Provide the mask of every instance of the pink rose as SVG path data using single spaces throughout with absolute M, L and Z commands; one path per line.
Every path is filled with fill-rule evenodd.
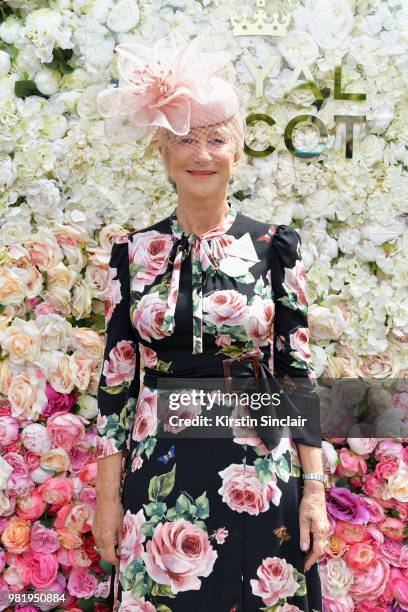
M 39 589 L 45 589 L 50 587 L 54 582 L 57 576 L 58 568 L 59 564 L 56 555 L 51 553 L 40 553 L 32 551 L 29 551 L 23 555 L 30 568 L 30 579 L 33 586 Z
M 157 425 L 157 390 L 144 386 L 138 400 L 138 402 L 135 413 L 134 423 L 132 435 L 132 439 L 139 442 L 155 432 Z
M 61 507 L 70 501 L 71 501 L 74 490 L 74 485 L 73 480 L 67 478 L 53 477 L 48 480 L 37 488 L 38 491 L 46 502 L 57 507 Z
M 389 583 L 391 591 L 393 596 L 404 610 L 408 609 L 408 577 L 400 570 L 396 568 L 391 568 L 390 575 Z
M 380 497 L 382 488 L 384 487 L 384 482 L 374 471 L 366 478 L 362 488 L 365 494 L 369 496 Z
M 17 506 L 16 510 L 16 514 L 22 518 L 33 521 L 39 518 L 43 514 L 45 510 L 46 504 L 38 490 L 34 490 L 28 495 L 24 497 L 19 497 Z
M 287 603 L 280 606 L 279 605 L 275 612 L 303 612 L 296 606 L 291 604 L 287 604 Z
M 232 340 L 230 335 L 222 334 L 218 336 L 217 336 L 215 340 L 215 344 L 218 346 L 227 346 L 231 345 Z
M 120 606 L 120 612 L 155 612 L 156 608 L 149 602 L 146 602 L 144 598 L 140 598 L 134 599 L 129 591 L 122 593 L 122 600 Z
M 137 330 L 142 338 L 150 342 L 152 338 L 157 340 L 163 338 L 170 333 L 161 332 L 161 327 L 164 320 L 164 316 L 168 305 L 161 299 L 158 292 L 144 295 L 138 304 L 138 308 L 134 310 L 132 322 L 134 326 Z
M 339 520 L 337 520 L 335 527 L 335 532 L 338 537 L 342 540 L 348 544 L 352 544 L 357 542 L 361 542 L 367 539 L 367 533 L 366 528 L 362 525 L 358 524 L 354 524 Z
M 126 382 L 131 382 L 135 376 L 136 355 L 132 341 L 125 340 L 121 340 L 111 350 L 109 354 L 109 359 L 104 361 L 103 374 L 105 377 L 107 386 L 116 386 Z
M 280 598 L 291 597 L 295 594 L 299 586 L 293 575 L 293 566 L 283 559 L 276 557 L 266 557 L 262 562 L 257 571 L 258 580 L 254 579 L 250 580 L 253 594 L 261 597 L 264 603 L 269 606 L 273 606 Z
M 145 347 L 143 344 L 139 343 L 139 347 L 140 355 L 146 367 L 151 368 L 155 368 L 157 364 L 158 360 L 156 351 L 148 347 Z
M 380 478 L 387 480 L 398 471 L 398 461 L 390 459 L 392 460 L 383 460 L 378 463 L 375 468 L 375 473 L 377 473 Z
M 81 418 L 77 415 L 69 413 L 59 412 L 52 415 L 47 421 L 47 429 L 52 441 L 53 446 L 63 448 L 66 452 L 70 452 L 73 447 L 85 434 L 84 424 Z
M 9 564 L 3 574 L 4 581 L 10 588 L 11 592 L 19 592 L 25 589 L 30 583 L 30 568 L 27 562 L 21 556 L 15 556 L 10 559 Z
M 292 269 L 288 268 L 284 268 L 285 275 L 284 280 L 285 285 L 292 291 L 296 293 L 296 297 L 298 302 L 303 305 L 307 305 L 306 284 L 306 277 L 304 267 L 302 260 L 297 260 L 295 265 Z
M 53 530 L 45 527 L 40 523 L 38 522 L 33 524 L 31 534 L 31 547 L 34 553 L 52 553 L 57 551 L 60 546 L 57 533 Z
M 142 292 L 146 286 L 151 285 L 157 276 L 164 273 L 167 269 L 168 257 L 171 251 L 173 245 L 172 236 L 169 234 L 165 234 L 152 230 L 131 235 L 128 243 L 129 255 L 129 259 L 131 278 L 131 287 L 133 291 Z
M 14 418 L 10 416 L 0 416 L 0 447 L 5 447 L 11 444 L 17 440 L 19 435 L 19 428 L 18 421 Z
M 373 499 L 362 494 L 359 494 L 360 504 L 366 508 L 369 512 L 369 516 L 368 523 L 378 523 L 384 516 L 384 510 L 382 506 L 378 502 Z
M 227 529 L 223 527 L 224 528 L 219 528 L 215 531 L 214 535 L 215 541 L 216 539 L 217 544 L 222 544 L 224 543 L 226 538 L 229 534 L 228 530 Z
M 367 599 L 377 599 L 383 592 L 389 579 L 390 569 L 388 563 L 382 558 L 377 558 L 366 568 L 364 572 L 353 572 L 354 580 L 350 587 L 350 593 L 356 601 Z
M 365 474 L 367 471 L 367 466 L 363 458 L 357 454 L 353 453 L 347 448 L 342 448 L 339 453 L 339 463 L 336 468 L 336 474 L 341 478 L 354 476 L 358 474 Z
M 401 455 L 403 448 L 402 444 L 391 439 L 387 439 L 379 441 L 374 451 L 374 458 L 380 461 L 383 460 L 398 460 Z
M 353 612 L 355 609 L 355 605 L 352 597 L 348 595 L 337 597 L 335 599 L 327 596 L 323 597 L 322 601 L 323 603 L 323 612 Z
M 247 297 L 235 290 L 222 290 L 216 291 L 203 299 L 203 319 L 218 326 L 226 325 L 230 326 L 243 324 L 247 316 Z
M 294 352 L 294 357 L 300 361 L 311 362 L 312 358 L 311 350 L 309 342 L 309 329 L 300 327 L 293 333 L 291 333 L 289 337 L 290 345 Z
M 96 576 L 84 571 L 76 569 L 72 569 L 70 573 L 67 586 L 68 592 L 72 595 L 76 597 L 88 599 L 93 596 L 97 587 L 98 582 Z
M 404 521 L 390 516 L 385 516 L 383 520 L 379 523 L 378 527 L 381 532 L 385 535 L 392 540 L 401 541 L 405 538 L 403 533 L 405 526 Z
M 141 468 L 143 464 L 143 458 L 139 456 L 135 456 L 133 460 L 132 461 L 131 469 L 132 473 Z
M 56 413 L 57 412 L 70 412 L 73 407 L 75 403 L 76 399 L 75 393 L 61 393 L 55 390 L 47 381 L 46 386 L 46 395 L 48 399 L 48 403 L 44 407 L 41 414 L 47 418 Z
M 259 295 L 255 297 L 249 309 L 248 317 L 246 321 L 246 326 L 249 338 L 251 339 L 255 346 L 262 346 L 267 343 L 273 331 L 272 329 L 272 325 L 274 317 L 275 307 L 273 300 L 262 300 Z
M 148 574 L 158 583 L 170 586 L 173 594 L 183 591 L 200 589 L 201 585 L 200 577 L 206 577 L 212 572 L 213 566 L 218 555 L 213 549 L 209 541 L 207 532 L 195 525 L 183 519 L 179 519 L 162 524 L 160 522 L 155 528 L 152 538 L 146 545 L 146 552 L 142 554 Z
M 238 464 L 232 464 L 219 473 L 223 480 L 222 486 L 217 492 L 222 496 L 222 500 L 233 510 L 240 513 L 245 512 L 252 515 L 257 515 L 268 510 L 271 502 L 278 507 L 281 496 L 281 491 L 276 484 L 276 477 L 265 485 L 260 481 L 253 466 L 246 466 Z
M 357 570 L 362 571 L 371 565 L 376 558 L 376 549 L 371 545 L 364 542 L 362 543 L 356 543 L 351 546 L 350 547 L 345 557 L 345 559 L 350 567 Z
M 117 268 L 109 268 L 108 273 L 107 285 L 104 294 L 103 293 L 104 304 L 105 326 L 107 327 L 109 322 L 116 307 L 120 303 L 122 299 L 120 280 L 115 278 L 117 275 Z
M 384 538 L 381 548 L 381 552 L 383 556 L 388 562 L 389 564 L 397 567 L 401 567 L 400 562 L 402 548 L 403 548 L 400 542 L 393 541 L 388 538 Z M 408 549 L 408 545 L 406 548 Z
M 29 494 L 33 488 L 34 484 L 28 473 L 28 467 L 26 464 L 22 455 L 16 452 L 8 452 L 3 455 L 3 459 L 13 468 L 13 470 L 7 481 L 5 488 L 5 492 L 10 496 L 24 496 Z
M 131 513 L 128 509 L 124 517 L 122 528 L 122 539 L 120 553 L 120 566 L 122 573 L 126 569 L 130 562 L 136 557 L 140 557 L 143 551 L 142 543 L 144 542 L 146 538 L 142 531 L 142 526 L 146 521 L 142 508 L 136 515 Z

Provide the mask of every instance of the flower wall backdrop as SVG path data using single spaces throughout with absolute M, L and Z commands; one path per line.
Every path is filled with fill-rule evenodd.
M 266 10 L 288 10 L 293 17 L 286 36 L 234 36 L 229 16 L 254 7 L 239 0 L 172 0 L 118 0 L 7 0 L 0 5 L 0 374 L 0 610 L 9 609 L 10 594 L 54 592 L 54 600 L 17 605 L 16 610 L 102 610 L 109 588 L 108 568 L 94 550 L 90 528 L 94 511 L 96 394 L 104 345 L 104 297 L 111 244 L 120 234 L 149 225 L 167 215 L 177 202 L 156 151 L 147 142 L 118 147 L 108 145 L 96 106 L 96 94 L 116 79 L 114 48 L 117 42 L 154 41 L 176 28 L 186 37 L 209 33 L 209 50 L 227 52 L 241 77 L 253 90 L 248 113 L 265 113 L 274 119 L 272 127 L 261 121 L 248 130 L 247 143 L 254 148 L 275 147 L 268 157 L 244 156 L 231 193 L 238 210 L 264 221 L 289 224 L 299 230 L 308 277 L 310 327 L 317 375 L 334 378 L 336 402 L 346 405 L 351 393 L 371 408 L 385 409 L 386 439 L 351 437 L 326 439 L 323 444 L 325 467 L 334 485 L 326 496 L 332 529 L 329 545 L 320 565 L 326 612 L 397 612 L 408 609 L 408 448 L 408 382 L 408 269 L 406 264 L 408 197 L 408 4 L 402 0 L 298 0 L 267 3 Z M 307 159 L 293 155 L 285 145 L 284 130 L 292 117 L 310 113 L 322 120 L 328 133 L 327 146 L 319 156 Z M 285 97 L 285 88 L 301 58 L 307 62 L 319 87 L 327 93 L 321 107 L 315 105 L 311 89 L 294 89 Z M 336 125 L 336 115 L 365 115 L 366 121 L 354 130 L 353 157 L 346 158 L 344 130 Z M 273 54 L 275 61 L 266 77 L 262 96 L 256 97 L 254 80 L 243 55 L 250 55 L 259 70 Z M 305 126 L 294 133 L 294 144 L 301 150 L 314 150 L 319 142 L 315 127 Z M 342 63 L 342 91 L 366 93 L 366 100 L 335 100 L 333 95 L 334 69 Z M 322 397 L 323 410 L 329 414 L 332 400 Z M 140 611 L 149 609 L 141 597 Z

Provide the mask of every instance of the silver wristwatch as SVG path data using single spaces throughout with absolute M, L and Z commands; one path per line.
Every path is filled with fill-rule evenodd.
M 321 481 L 324 485 L 325 488 L 328 488 L 328 479 L 327 475 L 322 473 L 308 472 L 303 472 L 302 476 L 304 480 L 317 480 Z

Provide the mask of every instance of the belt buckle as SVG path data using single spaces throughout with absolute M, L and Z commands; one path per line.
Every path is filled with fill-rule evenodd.
M 258 355 L 246 355 L 239 357 L 235 358 L 223 359 L 223 366 L 225 385 L 228 393 L 232 393 L 233 389 L 231 371 L 231 366 L 236 365 L 243 363 L 250 362 L 252 365 L 252 369 L 254 374 L 255 380 L 259 380 L 260 376 L 260 359 Z

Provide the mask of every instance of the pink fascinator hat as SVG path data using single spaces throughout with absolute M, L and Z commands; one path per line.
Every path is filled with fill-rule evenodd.
M 152 46 L 135 43 L 118 44 L 115 49 L 118 55 L 119 85 L 100 92 L 97 97 L 98 110 L 105 120 L 105 136 L 113 144 L 124 144 L 141 139 L 161 127 L 178 136 L 186 135 L 191 129 L 222 123 L 237 115 L 241 117 L 243 125 L 248 92 L 246 86 L 238 81 L 232 64 L 224 55 L 200 51 L 204 39 L 197 37 L 188 42 L 178 32 L 172 32 Z

